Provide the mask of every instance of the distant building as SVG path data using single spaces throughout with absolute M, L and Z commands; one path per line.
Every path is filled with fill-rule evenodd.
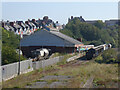
M 49 16 L 45 16 L 44 15 L 43 20 L 39 19 L 38 20 L 32 19 L 33 20 L 28 19 L 28 20 L 24 22 L 22 21 L 15 21 L 17 22 L 13 21 L 14 22 L 4 21 L 2 20 L 0 23 L 1 26 L 5 29 L 9 31 L 12 31 L 16 34 L 29 35 L 33 33 L 35 32 L 33 31 L 36 31 L 38 29 L 47 29 L 48 31 L 51 30 L 50 27 L 53 28 L 56 28 L 54 27 L 55 25 L 55 24 L 52 20 L 47 17 Z M 57 27 L 60 28 L 62 27 Z
M 26 34 L 27 29 L 25 23 L 22 21 L 16 21 L 16 23 L 22 27 L 23 35 Z
M 111 26 L 119 24 L 120 20 L 105 20 L 105 24 L 108 26 Z
M 97 23 L 98 20 L 86 20 L 85 22 L 89 24 L 93 24 Z
M 60 23 L 59 24 L 57 20 L 55 24 L 57 29 L 59 30 L 63 29 L 63 27 Z
M 26 57 L 30 57 L 31 51 L 36 49 L 43 48 L 51 49 L 52 54 L 53 53 L 55 52 L 59 52 L 62 53 L 60 52 L 72 53 L 76 51 L 77 49 L 77 47 L 83 46 L 83 43 L 80 42 L 72 38 L 61 33 L 56 31 L 51 31 L 41 30 L 31 35 L 27 36 L 22 39 L 20 45 L 21 43 L 21 49 L 23 53 L 23 55 L 28 56 Z
M 33 20 L 31 21 L 35 26 L 36 28 L 34 29 L 39 29 L 39 25 L 36 21 L 35 19 L 31 19 Z
M 40 29 L 41 27 L 42 29 L 42 21 L 44 21 L 39 19 L 35 21 L 37 22 L 38 25 Z
M 29 29 L 29 33 L 33 33 L 33 27 L 29 20 L 24 22 L 28 25 Z
M 15 22 L 10 22 L 10 24 L 14 29 L 15 33 L 19 35 L 21 31 L 22 32 L 23 31 L 21 26 L 19 25 Z
M 74 19 L 78 19 L 82 22 L 86 22 L 85 21 L 82 16 L 78 17 L 73 17 L 72 15 L 70 20 L 70 18 L 68 18 L 68 22 L 69 22 Z

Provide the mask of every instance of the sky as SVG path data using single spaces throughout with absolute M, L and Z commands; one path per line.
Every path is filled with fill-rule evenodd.
M 14 21 L 19 20 L 17 21 L 22 20 L 24 21 L 28 19 L 36 19 L 40 18 L 41 19 L 45 16 L 47 16 L 55 22 L 57 21 L 62 24 L 66 24 L 68 22 L 68 18 L 72 17 L 70 16 L 78 17 L 82 16 L 85 20 L 102 20 L 117 19 L 118 17 L 118 2 L 85 2 L 35 2 L 37 1 L 33 2 L 8 2 L 4 0 L 4 2 L 2 2 L 2 19 L 5 20 L 7 20 Z

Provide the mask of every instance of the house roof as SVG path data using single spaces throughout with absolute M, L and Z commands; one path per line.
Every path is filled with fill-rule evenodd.
M 37 26 L 32 22 L 29 23 L 34 27 Z
M 38 22 L 32 22 L 37 28 L 39 26 Z
M 21 26 L 17 24 L 14 25 L 14 26 L 16 29 L 21 28 Z
M 59 23 L 55 23 L 56 26 L 61 26 L 61 24 Z
M 27 24 L 30 30 L 32 28 L 32 24 L 30 22 Z
M 7 30 L 11 29 L 6 25 L 4 26 L 6 30 Z
M 8 27 L 13 31 L 14 31 L 14 28 L 11 26 Z
M 50 46 L 65 47 L 75 47 L 75 45 L 82 44 L 82 43 L 72 38 L 70 38 L 70 37 L 63 34 L 59 32 L 51 31 L 52 32 L 45 30 L 41 30 L 36 32 L 35 33 L 28 36 L 25 36 L 21 41 L 20 45 L 23 46 Z
M 29 25 L 25 23 L 24 22 L 25 26 L 25 27 L 29 27 Z

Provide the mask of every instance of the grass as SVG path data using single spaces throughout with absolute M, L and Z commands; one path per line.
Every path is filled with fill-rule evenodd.
M 50 70 L 54 71 L 54 69 L 60 69 L 60 67 L 58 67 L 55 63 L 54 65 L 43 68 L 45 69 L 41 68 L 38 70 L 34 70 L 36 71 L 29 72 L 25 74 L 20 75 L 16 77 L 4 82 L 3 80 L 2 87 L 5 88 L 10 88 L 17 87 L 22 88 L 26 86 L 28 84 L 37 80 L 42 77 L 44 77 L 44 75 L 48 74 L 48 75 L 51 73 L 48 73 L 52 71 Z M 66 60 L 68 56 L 70 56 L 65 54 L 64 56 L 65 56 L 64 60 L 65 62 L 65 58 Z
M 73 78 L 68 81 L 69 83 L 69 85 L 65 87 L 68 88 L 82 88 L 85 83 L 90 77 L 94 77 L 94 82 L 93 80 L 94 85 L 98 86 L 99 87 L 107 87 L 105 88 L 110 87 L 108 88 L 117 87 L 114 84 L 117 83 L 118 79 L 118 64 L 100 64 L 94 61 L 93 60 L 85 63 L 79 64 L 81 65 L 73 66 L 72 64 L 68 66 L 67 65 L 68 64 L 66 61 L 67 58 L 71 57 L 71 55 L 65 55 L 64 59 L 60 62 L 51 66 L 46 67 L 43 69 L 36 70 L 28 73 L 26 74 L 21 75 L 13 79 L 9 80 L 5 82 L 3 82 L 3 88 L 7 88 L 16 87 L 22 88 L 36 81 L 39 81 L 40 78 L 45 76 L 46 75 L 57 75 L 55 76 L 61 75 L 72 76 Z M 51 83 L 55 81 L 57 80 L 49 80 L 46 82 Z M 62 68 L 61 65 L 65 65 L 67 66 L 64 68 Z M 111 82 L 113 83 L 113 85 L 108 84 Z M 74 61 L 72 62 L 78 62 L 76 61 L 78 60 Z
M 56 53 L 52 54 L 53 55 L 49 58 L 53 58 L 58 56 L 62 56 L 63 55 L 59 53 Z

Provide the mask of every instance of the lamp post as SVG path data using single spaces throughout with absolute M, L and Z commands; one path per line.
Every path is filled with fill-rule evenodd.
M 20 48 L 21 50 L 20 44 L 21 36 L 20 38 L 21 34 L 19 32 L 19 58 L 18 69 L 18 75 L 20 75 Z

